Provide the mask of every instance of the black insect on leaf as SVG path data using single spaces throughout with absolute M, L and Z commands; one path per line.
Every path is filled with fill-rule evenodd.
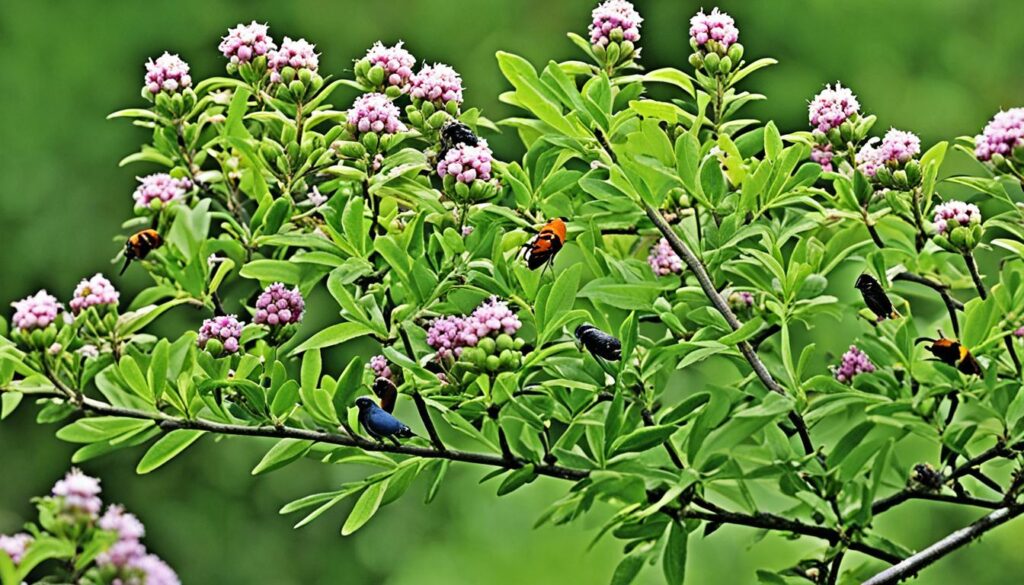
M 854 285 L 861 293 L 866 305 L 876 316 L 879 321 L 887 319 L 897 319 L 901 316 L 894 308 L 891 301 L 878 281 L 873 277 L 867 274 L 861 274 Z
M 575 331 L 575 335 L 581 344 L 595 356 L 611 361 L 616 361 L 621 359 L 621 344 L 620 340 L 609 334 L 588 323 L 584 323 L 577 327 Z

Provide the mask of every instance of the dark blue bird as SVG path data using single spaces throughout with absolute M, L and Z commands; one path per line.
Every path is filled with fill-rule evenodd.
M 358 420 L 363 429 L 378 442 L 382 442 L 385 437 L 397 445 L 397 438 L 407 438 L 415 436 L 411 429 L 389 413 L 382 409 L 369 396 L 363 396 L 356 399 L 355 403 L 359 410 Z

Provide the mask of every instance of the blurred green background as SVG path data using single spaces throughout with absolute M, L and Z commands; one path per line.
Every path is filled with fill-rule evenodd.
M 192 66 L 195 79 L 222 73 L 223 61 L 215 47 L 227 27 L 254 19 L 269 22 L 273 36 L 305 37 L 319 46 L 322 72 L 340 74 L 375 40 L 402 41 L 421 60 L 449 62 L 464 75 L 467 101 L 495 119 L 510 113 L 495 97 L 505 88 L 493 56 L 498 49 L 521 53 L 535 63 L 579 57 L 564 32 L 585 32 L 592 2 L 562 0 L 248 1 L 6 0 L 0 4 L 0 235 L 0 298 L 4 304 L 44 287 L 66 299 L 80 278 L 101 271 L 112 274 L 113 238 L 131 209 L 135 177 L 154 170 L 116 167 L 147 135 L 123 121 L 104 121 L 110 111 L 138 104 L 144 60 L 165 50 L 180 53 Z M 120 453 L 85 465 L 87 471 L 103 478 L 107 501 L 123 502 L 147 523 L 150 547 L 176 567 L 185 583 L 345 583 L 430 585 L 443 583 L 546 584 L 607 582 L 619 557 L 619 544 L 607 538 L 586 552 L 601 519 L 595 516 L 574 527 L 531 529 L 534 520 L 566 487 L 544 479 L 506 498 L 495 500 L 493 484 L 476 485 L 484 470 L 456 466 L 435 504 L 423 506 L 421 489 L 386 509 L 353 538 L 339 537 L 344 507 L 295 532 L 290 527 L 298 518 L 277 515 L 281 504 L 311 492 L 327 490 L 359 471 L 303 462 L 262 478 L 248 475 L 267 445 L 247 441 L 205 439 L 177 461 L 146 477 L 132 474 L 139 452 Z M 788 131 L 806 127 L 806 102 L 826 83 L 839 79 L 856 90 L 865 110 L 879 115 L 879 131 L 894 125 L 920 133 L 925 143 L 977 132 L 998 109 L 1023 104 L 1024 7 L 1019 0 L 862 0 L 854 3 L 823 0 L 731 1 L 718 4 L 736 18 L 749 57 L 774 56 L 781 64 L 755 77 L 752 88 L 770 97 L 754 111 Z M 28 498 L 45 492 L 66 469 L 73 447 L 55 440 L 52 428 L 35 425 L 30 407 L 0 425 L 0 533 L 13 531 L 33 515 Z M 792 564 L 807 545 L 772 537 L 759 542 L 755 531 L 728 528 L 690 546 L 691 583 L 753 583 L 755 568 L 781 569 Z M 1024 523 L 989 534 L 982 544 L 957 553 L 923 574 L 921 583 L 1018 583 L 1024 567 L 1019 545 Z M 644 64 L 649 68 L 686 63 L 688 19 L 702 4 L 677 0 L 642 0 Z M 921 547 L 970 520 L 973 515 L 934 504 L 911 504 L 878 520 L 908 545 Z M 140 271 L 131 271 L 116 283 L 129 294 L 146 285 Z M 659 569 L 647 569 L 640 581 L 659 584 Z M 515 154 L 511 141 L 498 141 L 507 157 Z M 322 302 L 313 312 L 333 310 Z

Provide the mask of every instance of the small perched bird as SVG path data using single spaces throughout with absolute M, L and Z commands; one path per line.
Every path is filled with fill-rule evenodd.
M 565 243 L 567 232 L 566 224 L 567 218 L 562 217 L 553 219 L 543 226 L 535 237 L 524 245 L 526 262 L 528 267 L 533 270 L 551 263 L 557 253 L 561 250 Z
M 610 361 L 616 361 L 621 359 L 621 344 L 620 340 L 588 323 L 585 323 L 578 326 L 575 331 L 575 335 L 581 344 L 594 355 Z
M 480 140 L 468 125 L 456 120 L 451 120 L 443 125 L 440 130 L 441 150 L 438 155 L 438 160 L 443 160 L 448 151 L 461 144 L 468 146 L 478 146 Z
M 900 318 L 900 314 L 894 309 L 891 301 L 878 281 L 873 277 L 867 274 L 861 274 L 854 285 L 861 293 L 866 305 L 876 316 L 878 321 L 882 321 L 888 318 L 895 319 Z
M 925 348 L 934 355 L 937 360 L 955 367 L 961 372 L 968 375 L 982 375 L 982 370 L 980 364 L 970 352 L 968 348 L 957 341 L 942 337 L 940 331 L 940 338 L 936 339 L 928 338 L 919 338 L 914 342 L 919 343 L 923 341 L 931 342 L 932 346 Z
M 410 428 L 379 406 L 369 396 L 362 396 L 356 399 L 355 403 L 359 410 L 358 416 L 360 424 L 367 433 L 378 442 L 382 443 L 385 437 L 396 445 L 400 444 L 396 438 L 407 438 L 415 436 Z
M 159 233 L 153 229 L 145 229 L 134 234 L 127 239 L 124 250 L 125 262 L 119 274 L 123 274 L 133 260 L 142 260 L 153 250 L 160 247 L 163 243 L 163 239 Z

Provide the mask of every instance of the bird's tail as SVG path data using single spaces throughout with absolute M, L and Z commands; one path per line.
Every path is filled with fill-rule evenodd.
M 396 437 L 401 438 L 410 438 L 418 436 L 408 427 L 404 427 L 398 431 L 395 435 Z

